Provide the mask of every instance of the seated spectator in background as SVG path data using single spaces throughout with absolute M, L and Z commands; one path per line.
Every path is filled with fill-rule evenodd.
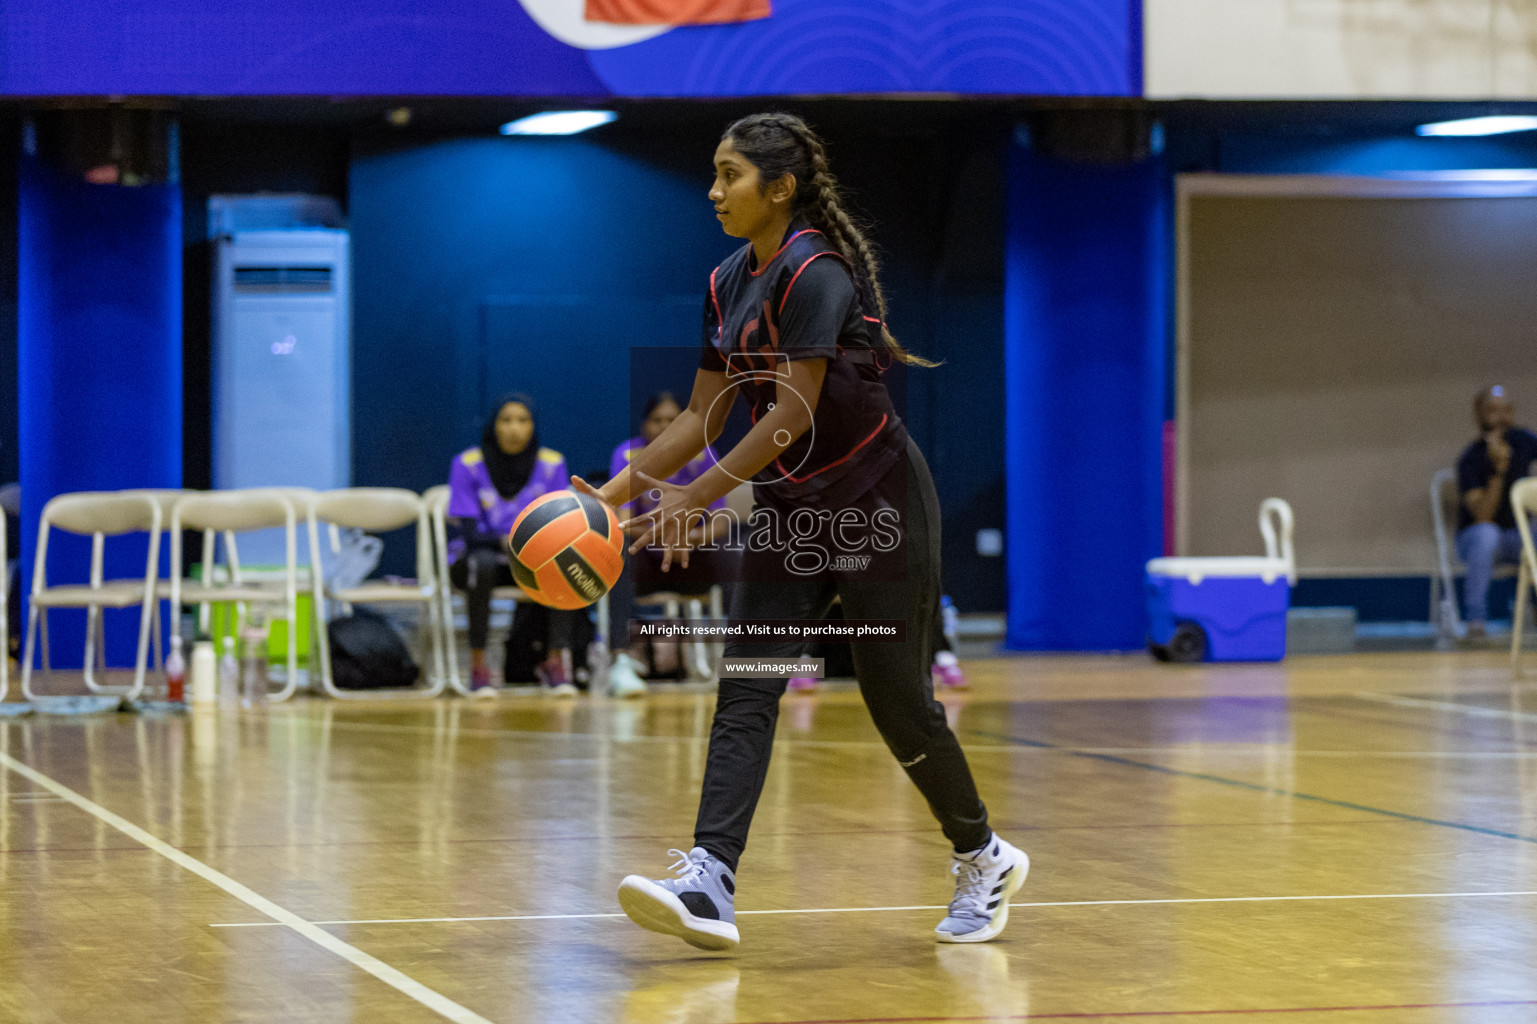
M 1514 406 L 1502 387 L 1497 385 L 1479 393 L 1474 402 L 1475 418 L 1482 436 L 1464 449 L 1457 462 L 1458 489 L 1460 494 L 1457 551 L 1467 568 L 1464 587 L 1469 639 L 1486 636 L 1488 591 L 1496 563 L 1517 563 L 1520 556 L 1520 542 L 1509 494 L 1512 484 L 1531 473 L 1537 454 L 1537 434 L 1514 425 Z
M 726 551 L 693 550 L 687 569 L 675 561 L 666 573 L 661 572 L 661 550 L 648 548 L 628 560 L 628 572 L 609 594 L 612 645 L 616 652 L 609 672 L 611 694 L 618 696 L 638 696 L 645 692 L 639 669 L 648 659 L 640 648 L 627 653 L 628 623 L 632 617 L 634 597 L 669 591 L 689 596 L 702 595 L 724 579 L 722 559 Z M 643 411 L 640 435 L 621 443 L 611 456 L 610 479 L 625 469 L 633 455 L 662 433 L 682 411 L 680 405 L 669 392 L 660 392 L 650 397 Z M 650 645 L 653 663 L 646 668 L 649 675 L 667 675 L 681 668 L 677 644 L 661 642 Z M 667 480 L 684 487 L 706 472 L 717 460 L 709 445 L 699 455 Z M 644 493 L 630 505 L 629 515 L 642 515 L 655 504 Z M 710 509 L 726 508 L 724 497 L 711 504 Z M 696 530 L 710 530 L 714 524 L 706 524 Z
M 466 596 L 473 692 L 491 694 L 491 677 L 486 655 L 493 588 L 514 585 L 505 542 L 518 515 L 537 498 L 567 487 L 569 476 L 561 453 L 539 446 L 532 401 L 520 394 L 503 397 L 483 432 L 480 445 L 466 450 L 453 460 L 450 473 L 450 497 L 447 514 L 459 533 L 450 546 L 450 579 Z M 544 655 L 534 672 L 548 691 L 560 696 L 574 695 L 571 648 L 582 621 L 583 612 L 554 610 L 527 600 L 518 602 L 506 652 L 504 680 L 515 681 L 522 675 L 517 666 L 530 664 L 530 653 Z

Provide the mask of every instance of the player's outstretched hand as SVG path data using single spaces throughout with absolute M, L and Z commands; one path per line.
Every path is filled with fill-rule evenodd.
M 651 496 L 658 499 L 653 509 L 620 523 L 622 529 L 638 528 L 639 537 L 629 550 L 632 555 L 647 547 L 658 546 L 663 548 L 662 570 L 667 571 L 676 557 L 682 567 L 687 569 L 691 549 L 696 540 L 689 528 L 692 520 L 701 513 L 685 488 L 632 469 L 635 476 L 645 487 Z
M 584 494 L 598 499 L 607 503 L 613 504 L 602 492 L 580 476 L 573 475 L 570 479 L 571 489 L 579 494 Z M 616 508 L 621 506 L 615 504 Z

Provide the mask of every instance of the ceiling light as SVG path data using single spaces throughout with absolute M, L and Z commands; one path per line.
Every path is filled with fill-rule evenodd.
M 1519 116 L 1508 115 L 1468 118 L 1420 125 L 1416 129 L 1417 134 L 1423 136 L 1483 136 L 1524 131 L 1537 130 L 1537 116 Z
M 618 118 L 614 111 L 594 110 L 577 110 L 573 111 L 554 111 L 535 114 L 502 125 L 500 131 L 502 135 L 567 135 L 576 134 L 612 122 Z

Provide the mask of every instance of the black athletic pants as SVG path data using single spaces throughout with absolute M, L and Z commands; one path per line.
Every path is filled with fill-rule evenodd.
M 497 551 L 486 548 L 476 548 L 468 551 L 449 567 L 452 585 L 465 594 L 469 645 L 472 649 L 483 650 L 488 641 L 493 589 L 515 584 L 506 560 Z M 546 623 L 542 632 L 546 641 L 545 651 L 571 649 L 582 612 L 551 609 L 529 602 L 519 602 L 519 613 L 537 615 L 543 612 Z
M 905 509 L 906 580 L 899 582 L 875 582 L 837 573 L 782 581 L 760 582 L 755 559 L 783 559 L 781 554 L 746 551 L 741 581 L 732 590 L 730 619 L 821 619 L 837 594 L 847 619 L 904 619 L 907 629 L 903 643 L 861 642 L 852 647 L 860 692 L 884 741 L 928 802 L 943 831 L 958 852 L 980 849 L 992 834 L 964 754 L 932 692 L 933 627 L 940 589 L 940 515 L 934 487 L 921 452 L 909 441 L 905 466 L 901 459 L 875 490 L 894 497 L 893 506 Z M 735 870 L 765 781 L 781 697 L 788 681 L 782 678 L 724 679 L 720 681 L 694 842 Z M 725 656 L 791 660 L 801 655 L 804 642 L 745 643 L 730 641 Z

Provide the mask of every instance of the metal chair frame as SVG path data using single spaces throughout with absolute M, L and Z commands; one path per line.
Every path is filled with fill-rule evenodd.
M 1537 515 L 1537 478 L 1529 477 L 1516 482 L 1511 489 L 1510 498 L 1518 531 L 1520 535 L 1522 550 L 1518 572 L 1517 593 L 1512 625 L 1511 657 L 1512 675 L 1521 678 L 1521 659 L 1523 635 L 1528 600 L 1537 584 L 1537 548 L 1533 541 L 1532 517 Z
M 306 516 L 310 547 L 316 630 L 322 685 L 326 694 L 339 699 L 387 699 L 436 697 L 443 692 L 450 678 L 445 669 L 443 618 L 440 608 L 440 583 L 428 502 L 412 491 L 394 488 L 352 488 L 319 493 L 309 505 Z M 342 604 L 403 603 L 422 605 L 432 658 L 432 676 L 428 687 L 351 692 L 334 686 L 325 614 L 327 598 Z M 333 528 L 358 528 L 373 534 L 415 525 L 417 550 L 417 579 L 413 584 L 370 581 L 356 588 L 334 590 L 322 579 L 318 525 L 322 522 Z
M 447 530 L 447 508 L 450 498 L 450 488 L 445 485 L 437 485 L 424 492 L 423 501 L 429 516 L 436 574 L 440 598 L 439 605 L 446 667 L 449 687 L 461 696 L 482 695 L 487 691 L 473 692 L 459 670 L 458 639 L 453 620 L 453 603 L 456 595 L 451 583 Z M 528 600 L 516 586 L 494 587 L 492 594 L 492 600 L 509 600 L 516 603 Z M 507 693 L 505 687 L 500 693 Z
M 1443 639 L 1460 638 L 1466 633 L 1458 608 L 1455 584 L 1457 576 L 1463 567 L 1456 553 L 1455 538 L 1448 522 L 1448 510 L 1455 510 L 1460 499 L 1455 469 L 1443 468 L 1433 475 L 1430 487 L 1432 522 L 1437 549 L 1437 573 L 1432 575 L 1430 590 L 1430 621 L 1436 625 L 1438 635 Z M 1496 565 L 1493 578 L 1505 578 L 1517 574 L 1517 567 L 1508 565 Z
M 185 604 L 198 604 L 200 620 L 206 622 L 210 603 L 234 602 L 238 620 L 244 620 L 248 603 L 278 605 L 285 611 L 290 626 L 287 632 L 287 674 L 282 688 L 269 694 L 269 701 L 283 701 L 292 696 L 298 685 L 297 632 L 296 497 L 302 501 L 305 492 L 276 487 L 216 492 L 194 492 L 182 495 L 173 502 L 171 528 L 171 605 L 176 615 Z M 276 588 L 242 580 L 237 543 L 237 534 L 280 527 L 285 531 L 285 560 L 283 584 Z M 183 580 L 182 533 L 186 528 L 203 531 L 203 581 L 191 585 Z M 220 584 L 214 570 L 215 534 L 223 534 L 228 581 Z
M 9 634 L 9 607 L 10 573 L 7 536 L 8 528 L 4 520 L 5 513 L 0 512 L 0 703 L 7 698 L 9 690 L 9 665 L 10 661 Z
M 40 648 L 43 672 L 52 674 L 46 613 L 52 608 L 84 608 L 88 614 L 82 675 L 88 689 L 98 694 L 120 694 L 133 701 L 144 689 L 149 646 L 153 633 L 157 667 L 161 662 L 157 590 L 161 527 L 161 505 L 144 493 L 78 492 L 56 496 L 46 504 L 40 518 L 29 605 L 26 646 L 21 667 L 21 689 L 28 701 L 37 697 L 32 688 L 32 667 Z M 105 641 L 101 609 L 105 607 L 127 608 L 140 606 L 140 623 L 133 684 L 126 687 L 99 682 L 95 676 L 99 658 L 104 659 Z M 93 538 L 89 584 L 49 586 L 45 577 L 49 536 L 54 529 Z M 143 579 L 103 579 L 106 537 L 140 532 L 150 535 Z M 96 647 L 97 632 L 103 632 L 101 648 Z

